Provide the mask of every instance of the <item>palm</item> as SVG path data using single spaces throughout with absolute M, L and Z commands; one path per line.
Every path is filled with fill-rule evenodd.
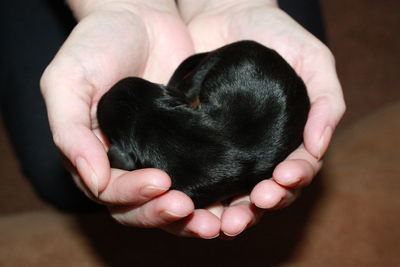
M 59 84 L 68 84 L 70 97 L 75 98 L 74 107 L 68 108 L 80 109 L 80 114 L 92 114 L 85 123 L 87 127 L 97 131 L 96 109 L 97 103 L 103 94 L 114 84 L 119 80 L 128 76 L 140 76 L 155 82 L 165 82 L 176 66 L 194 51 L 188 33 L 182 30 L 184 26 L 180 20 L 172 15 L 147 9 L 148 14 L 142 16 L 152 21 L 151 25 L 130 14 L 121 14 L 117 16 L 113 14 L 91 15 L 83 19 L 74 30 L 59 52 L 52 64 L 48 67 L 50 74 L 53 70 L 60 73 L 57 77 Z M 51 75 L 45 75 L 44 78 L 51 79 Z M 146 24 L 152 27 L 146 29 Z M 76 90 L 70 90 L 72 86 Z
M 188 26 L 193 39 L 195 48 L 197 52 L 211 50 L 232 42 L 249 39 L 250 40 L 255 40 L 275 50 L 285 58 L 296 70 L 300 75 L 306 72 L 301 61 L 314 53 L 316 49 L 321 49 L 320 42 L 295 22 L 285 13 L 277 8 L 267 6 L 265 7 L 252 7 L 236 10 L 236 12 L 226 12 L 224 9 L 217 13 L 203 14 L 191 20 Z M 248 17 L 252 17 L 251 21 Z
M 178 32 L 184 27 L 180 20 L 167 13 L 157 13 L 148 9 L 149 14 L 142 16 L 152 21 L 151 28 L 146 28 L 146 22 L 128 14 L 117 16 L 113 15 L 89 16 L 80 23 L 62 49 L 59 57 L 63 57 L 62 62 L 71 62 L 71 69 L 76 70 L 83 75 L 79 81 L 91 85 L 93 91 L 88 97 L 92 98 L 92 106 L 95 107 L 98 99 L 117 81 L 127 76 L 139 76 L 155 82 L 165 82 L 168 77 L 179 63 L 193 52 L 189 35 L 185 32 Z M 75 75 L 64 75 L 67 80 Z

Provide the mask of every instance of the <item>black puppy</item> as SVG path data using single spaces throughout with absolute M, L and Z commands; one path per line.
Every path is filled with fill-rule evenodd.
M 197 208 L 203 207 L 236 195 L 248 193 L 260 181 L 271 177 L 274 168 L 301 144 L 303 132 L 309 109 L 309 101 L 304 83 L 282 57 L 275 52 L 253 41 L 242 41 L 228 45 L 207 53 L 198 54 L 188 58 L 176 70 L 167 86 L 152 83 L 139 78 L 126 78 L 114 85 L 103 97 L 98 105 L 98 119 L 100 127 L 109 140 L 111 147 L 108 154 L 112 167 L 128 170 L 143 168 L 157 168 L 166 171 L 172 178 L 172 189 L 181 190 L 192 198 Z

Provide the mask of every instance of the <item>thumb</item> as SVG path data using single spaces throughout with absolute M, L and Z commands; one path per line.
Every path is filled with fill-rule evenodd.
M 72 77 L 61 71 L 64 76 L 57 75 L 58 71 L 53 69 L 50 65 L 46 70 L 41 79 L 41 90 L 46 104 L 49 121 L 54 141 L 59 150 L 65 155 L 77 170 L 83 182 L 93 195 L 97 197 L 106 187 L 110 178 L 110 168 L 108 159 L 103 144 L 96 136 L 92 130 L 93 121 L 95 117 L 90 115 L 91 111 L 92 100 L 90 96 L 91 86 L 84 79 L 76 78 L 76 80 L 63 80 L 62 76 Z
M 320 55 L 314 56 L 313 60 L 308 62 L 308 69 L 310 77 L 305 79 L 311 103 L 311 107 L 305 128 L 304 137 L 305 148 L 318 160 L 322 158 L 328 147 L 334 130 L 342 117 L 346 108 L 340 83 L 336 71 L 334 58 L 330 51 L 326 48 Z

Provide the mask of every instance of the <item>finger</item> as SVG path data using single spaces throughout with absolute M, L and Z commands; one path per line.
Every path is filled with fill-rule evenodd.
M 195 211 L 193 203 L 189 197 L 180 191 L 172 190 L 140 206 L 118 206 L 110 207 L 110 210 L 112 217 L 122 224 L 130 226 L 141 227 L 146 228 L 161 227 L 186 217 Z
M 304 61 L 303 68 L 301 71 L 301 75 L 306 84 L 311 103 L 311 107 L 305 128 L 304 137 L 305 146 L 312 155 L 320 160 L 326 151 L 331 139 L 333 132 L 344 113 L 346 109 L 341 86 L 336 73 L 334 58 L 329 49 L 322 45 L 319 49 Z
M 168 232 L 179 236 L 188 237 L 196 237 L 206 239 L 212 239 L 218 237 L 220 233 L 220 228 L 221 224 L 219 218 L 209 211 L 205 209 L 196 209 L 193 214 L 186 218 L 182 220 L 163 227 L 164 230 Z
M 284 208 L 292 204 L 301 194 L 301 189 L 289 189 L 288 188 L 287 193 L 285 196 L 273 209 L 279 209 Z
M 307 185 L 311 182 L 315 175 L 320 169 L 322 165 L 322 162 L 318 160 L 305 149 L 303 145 L 302 145 L 289 155 L 286 160 L 280 163 L 275 169 L 273 173 L 273 179 L 279 184 L 285 187 L 296 188 L 301 188 Z
M 138 206 L 166 192 L 171 185 L 171 181 L 168 175 L 160 169 L 142 169 L 129 172 L 112 168 L 111 178 L 107 186 L 101 194 L 99 194 L 98 198 L 107 205 L 121 205 Z
M 275 209 L 280 207 L 281 203 L 292 203 L 295 199 L 297 195 L 294 190 L 287 189 L 284 187 L 276 183 L 274 180 L 270 179 L 271 180 L 264 180 L 257 184 L 252 191 L 250 195 L 251 202 L 257 207 L 263 209 Z
M 221 222 L 221 230 L 225 236 L 232 237 L 236 236 L 243 232 L 244 230 L 253 225 L 261 218 L 263 211 L 252 204 L 248 195 L 246 196 L 242 196 L 235 199 L 232 202 L 225 210 L 222 217 Z

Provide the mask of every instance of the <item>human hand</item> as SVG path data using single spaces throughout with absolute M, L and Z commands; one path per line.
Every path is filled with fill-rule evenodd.
M 291 65 L 306 84 L 311 103 L 311 107 L 304 133 L 304 143 L 299 148 L 289 155 L 287 159 L 278 165 L 274 171 L 272 179 L 265 180 L 257 184 L 249 196 L 241 196 L 226 206 L 219 205 L 215 208 L 221 219 L 221 231 L 230 236 L 236 235 L 255 223 L 261 216 L 263 210 L 280 208 L 289 205 L 298 196 L 301 188 L 309 184 L 321 167 L 323 155 L 326 151 L 334 130 L 345 110 L 341 87 L 336 74 L 334 58 L 328 48 L 304 29 L 279 8 L 275 0 L 252 1 L 238 0 L 209 0 L 199 1 L 179 0 L 179 7 L 182 15 L 188 26 L 196 52 L 208 51 L 239 40 L 255 40 L 277 51 Z
M 76 1 L 69 0 L 70 5 L 79 21 L 77 25 L 46 70 L 41 79 L 41 88 L 46 104 L 52 133 L 57 146 L 70 162 L 74 170 L 74 178 L 79 187 L 92 199 L 109 207 L 112 216 L 122 224 L 143 227 L 161 227 L 170 232 L 181 235 L 189 235 L 210 238 L 219 233 L 220 225 L 218 218 L 208 211 L 194 211 L 193 202 L 184 194 L 177 191 L 167 191 L 171 183 L 170 178 L 162 170 L 146 169 L 129 172 L 110 168 L 106 153 L 107 143 L 99 130 L 96 115 L 97 104 L 102 95 L 117 81 L 127 76 L 139 76 L 154 82 L 164 83 L 181 61 L 194 52 L 191 40 L 186 28 L 178 14 L 174 1 L 157 0 L 151 1 L 133 1 L 129 2 L 98 0 Z M 190 214 L 192 215 L 179 223 L 169 226 L 170 223 L 181 219 Z

